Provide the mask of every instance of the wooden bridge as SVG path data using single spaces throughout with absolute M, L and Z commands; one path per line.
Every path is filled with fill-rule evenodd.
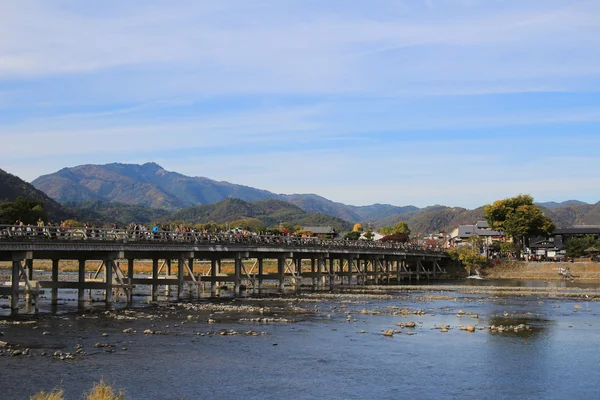
M 0 226 L 0 261 L 9 261 L 10 278 L 0 288 L 0 295 L 10 296 L 10 308 L 16 313 L 21 293 L 38 308 L 40 293 L 50 288 L 52 302 L 56 303 L 60 289 L 76 289 L 79 303 L 84 303 L 86 290 L 103 290 L 106 303 L 116 301 L 121 294 L 128 303 L 132 303 L 135 287 L 145 285 L 150 288 L 151 300 L 156 301 L 161 290 L 177 287 L 177 297 L 183 296 L 185 286 L 210 290 L 212 296 L 216 295 L 221 285 L 229 283 L 238 297 L 244 288 L 261 291 L 268 285 L 274 285 L 280 291 L 284 291 L 287 282 L 297 290 L 308 281 L 313 288 L 333 289 L 341 285 L 385 284 L 432 278 L 444 273 L 448 257 L 442 250 L 403 244 L 272 236 L 186 232 L 164 232 L 76 228 Z M 59 279 L 60 260 L 75 260 L 78 264 L 77 280 Z M 36 280 L 34 276 L 34 260 L 51 260 L 51 280 Z M 152 273 L 147 277 L 134 276 L 135 263 L 148 259 L 152 266 Z M 86 262 L 99 262 L 94 277 L 86 277 Z M 232 273 L 226 274 L 223 270 L 224 261 L 233 264 Z M 210 263 L 210 268 L 194 269 L 194 262 Z M 266 262 L 277 266 L 274 273 L 265 271 Z

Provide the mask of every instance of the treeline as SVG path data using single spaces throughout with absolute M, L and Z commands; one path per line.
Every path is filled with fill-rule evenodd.
M 584 237 L 574 237 L 569 239 L 566 244 L 567 256 L 570 257 L 590 257 L 597 254 L 600 249 L 600 240 L 592 236 L 586 236 Z

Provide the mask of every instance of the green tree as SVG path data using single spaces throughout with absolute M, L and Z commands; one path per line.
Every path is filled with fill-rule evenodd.
M 457 248 L 453 248 L 449 250 L 449 254 L 453 260 L 459 260 L 465 267 L 469 276 L 471 272 L 486 266 L 488 262 L 486 256 L 481 256 L 479 250 L 469 245 L 467 245 Z
M 369 241 L 373 241 L 374 235 L 373 231 L 370 229 L 366 231 L 363 236 L 365 240 Z
M 359 240 L 360 236 L 361 236 L 361 232 L 356 231 L 352 231 L 347 233 L 344 235 L 344 240 Z
M 393 226 L 386 226 L 380 229 L 379 230 L 380 233 L 384 235 L 402 235 L 407 237 L 408 239 L 410 236 L 411 232 L 409 228 L 407 223 L 403 221 L 400 221 Z
M 237 220 L 230 222 L 230 227 L 241 227 L 246 230 L 254 232 L 260 232 L 265 230 L 264 223 L 260 220 L 256 218 L 247 218 L 245 219 Z
M 515 197 L 499 200 L 490 205 L 484 206 L 484 214 L 487 221 L 491 228 L 496 230 L 503 231 L 507 237 L 511 238 L 517 246 L 517 257 L 519 257 L 524 244 L 524 239 L 528 237 L 547 234 L 554 230 L 554 225 L 551 219 L 545 216 L 539 207 L 533 203 L 533 197 L 529 195 L 520 195 Z
M 47 212 L 44 209 L 41 201 L 29 199 L 24 197 L 19 197 L 13 202 L 5 202 L 0 204 L 0 224 L 13 224 L 18 220 L 26 224 L 35 225 L 40 217 L 46 223 L 48 218 Z
M 566 245 L 567 256 L 572 257 L 577 257 L 590 256 L 584 251 L 589 248 L 594 247 L 600 250 L 600 240 L 596 240 L 593 236 L 586 236 L 584 237 L 574 237 L 569 240 Z

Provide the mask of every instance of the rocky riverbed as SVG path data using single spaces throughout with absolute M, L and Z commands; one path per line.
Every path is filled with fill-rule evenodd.
M 600 361 L 595 351 L 600 335 L 598 292 L 593 288 L 546 288 L 455 285 L 430 285 L 356 288 L 335 292 L 313 292 L 275 297 L 168 302 L 131 308 L 90 309 L 86 311 L 7 318 L 0 321 L 0 364 L 5 372 L 0 378 L 7 398 L 25 398 L 37 390 L 62 385 L 74 399 L 95 380 L 104 376 L 124 388 L 129 398 L 215 398 L 224 393 L 227 398 L 273 398 L 285 395 L 295 398 L 312 398 L 317 395 L 329 398 L 356 398 L 379 393 L 378 398 L 392 397 L 405 390 L 417 390 L 411 398 L 436 398 L 460 393 L 462 397 L 477 397 L 466 379 L 479 381 L 476 385 L 492 385 L 492 376 L 509 384 L 513 373 L 506 370 L 504 363 L 511 363 L 526 376 L 512 389 L 498 388 L 499 397 L 529 393 L 527 384 L 539 389 L 535 369 L 543 370 L 545 380 L 554 376 L 548 363 L 565 364 L 559 357 L 576 360 L 579 368 Z M 576 376 L 581 394 L 590 394 L 596 388 L 589 369 Z M 462 363 L 469 365 L 469 375 L 456 366 Z M 411 379 L 433 386 L 414 385 Z M 566 393 L 567 387 L 558 389 L 557 393 Z M 558 382 L 547 380 L 548 385 L 553 386 Z M 563 343 L 571 350 L 564 352 Z M 439 378 L 444 384 L 435 386 Z

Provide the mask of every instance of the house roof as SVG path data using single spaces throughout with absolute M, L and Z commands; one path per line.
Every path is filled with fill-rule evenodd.
M 314 227 L 306 226 L 308 227 L 304 227 L 301 229 L 306 230 L 311 232 L 314 234 L 335 234 L 336 232 L 334 228 L 329 226 L 330 227 Z
M 481 228 L 476 225 L 462 225 L 457 228 L 458 230 L 455 237 L 463 238 L 467 238 L 471 236 L 476 235 L 484 237 L 489 236 L 487 237 L 503 236 L 503 233 L 495 230 Z
M 557 228 L 554 232 L 557 236 L 558 234 L 565 235 L 565 234 L 569 235 L 569 234 L 573 235 L 600 234 L 600 225 L 579 225 L 568 228 L 558 229 Z
M 561 236 L 557 236 L 552 239 L 548 239 L 541 237 L 531 238 L 530 243 L 528 247 L 532 249 L 554 249 L 561 250 L 565 248 L 563 241 Z

